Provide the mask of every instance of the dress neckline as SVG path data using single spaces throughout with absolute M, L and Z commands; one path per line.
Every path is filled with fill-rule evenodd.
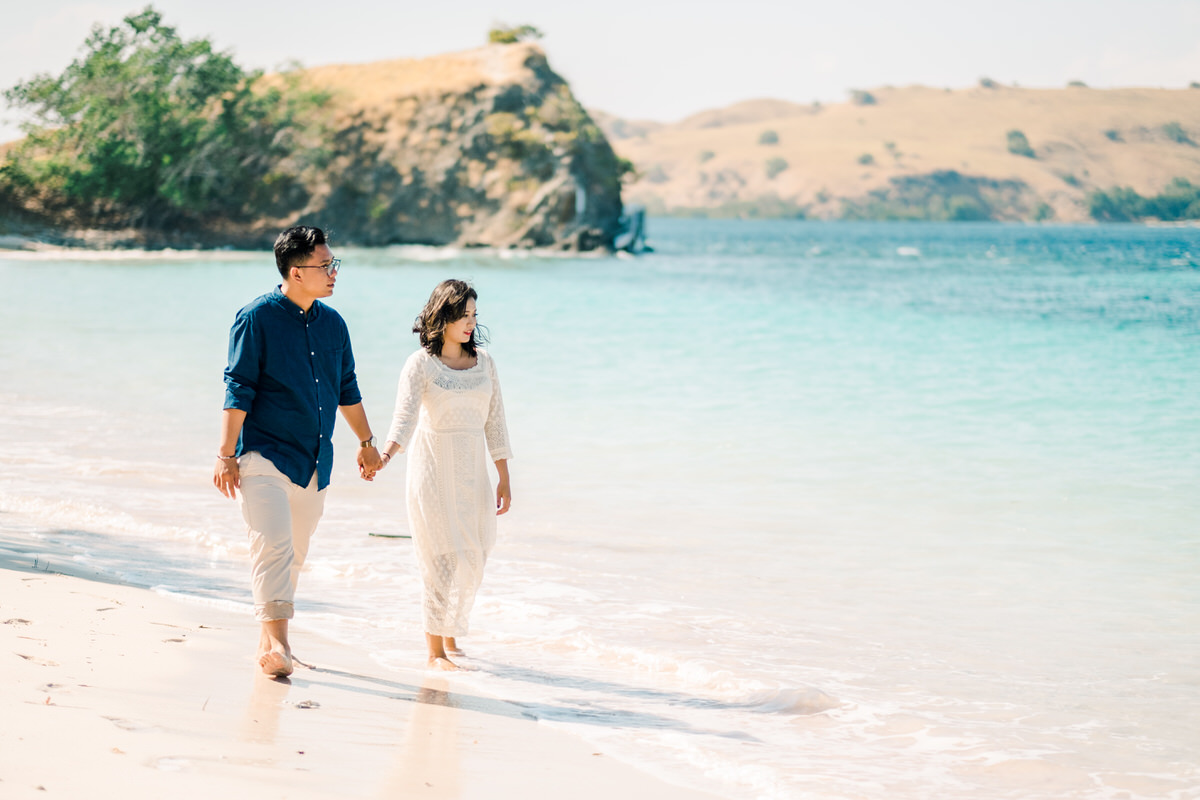
M 428 356 L 439 366 L 447 370 L 455 372 L 467 372 L 476 369 L 480 366 L 481 360 L 480 356 L 477 351 L 475 364 L 469 367 L 462 369 L 458 369 L 451 367 L 443 362 L 440 357 L 434 355 L 426 351 Z

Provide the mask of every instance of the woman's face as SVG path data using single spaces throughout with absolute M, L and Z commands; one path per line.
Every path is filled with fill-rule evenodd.
M 444 334 L 444 341 L 457 343 L 461 345 L 469 342 L 476 326 L 477 315 L 475 299 L 468 298 L 466 305 L 466 311 L 465 316 L 447 325 Z

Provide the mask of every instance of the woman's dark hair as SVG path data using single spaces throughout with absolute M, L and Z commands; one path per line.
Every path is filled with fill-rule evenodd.
M 291 267 L 304 260 L 314 252 L 317 247 L 327 243 L 326 235 L 321 229 L 310 226 L 299 225 L 287 229 L 280 233 L 274 244 L 274 251 L 277 267 L 282 277 L 286 280 Z
M 479 300 L 476 291 L 467 283 L 461 280 L 449 279 L 441 283 L 434 289 L 422 311 L 414 321 L 413 332 L 419 334 L 421 346 L 433 356 L 441 356 L 444 332 L 448 324 L 455 322 L 466 316 L 467 300 Z M 463 352 L 475 357 L 477 345 L 488 343 L 487 330 L 477 324 L 472 333 L 471 339 L 462 345 Z

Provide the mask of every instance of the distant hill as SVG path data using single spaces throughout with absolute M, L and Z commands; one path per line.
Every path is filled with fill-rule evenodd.
M 1093 191 L 1127 186 L 1144 195 L 1156 194 L 1178 177 L 1200 185 L 1200 89 L 1037 90 L 1007 87 L 989 84 L 956 91 L 916 86 L 859 91 L 846 103 L 802 105 L 776 100 L 754 100 L 700 113 L 673 124 L 625 121 L 600 112 L 592 112 L 619 154 L 635 163 L 640 178 L 623 192 L 625 201 L 644 204 L 656 214 L 719 216 L 804 216 L 815 218 L 1059 220 L 1089 220 L 1089 197 Z

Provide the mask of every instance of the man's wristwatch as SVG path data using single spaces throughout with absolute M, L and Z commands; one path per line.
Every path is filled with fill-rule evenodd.
M 360 447 L 362 448 L 375 447 L 377 442 L 376 436 L 372 435 L 369 439 L 360 442 Z

